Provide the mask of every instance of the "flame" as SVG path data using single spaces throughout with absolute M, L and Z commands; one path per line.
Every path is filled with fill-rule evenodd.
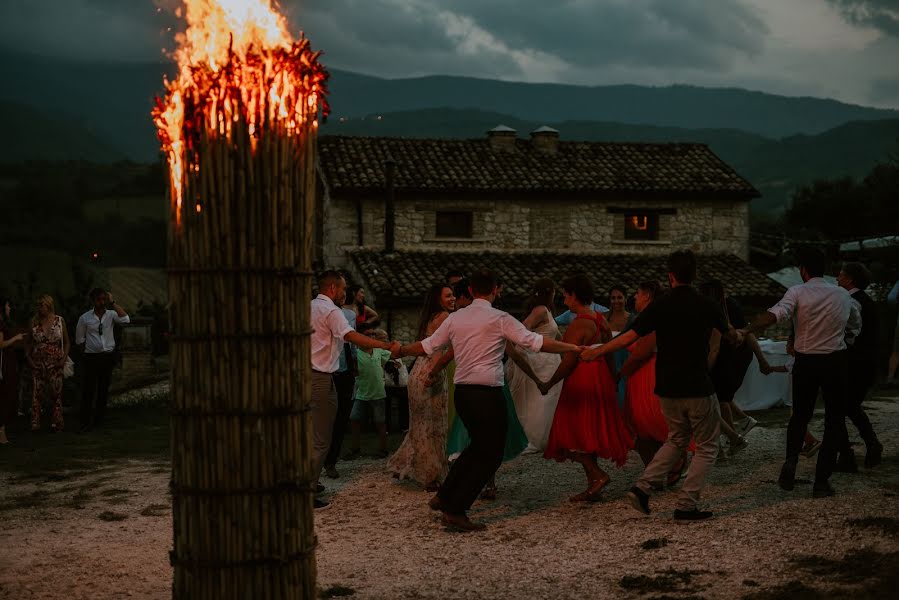
M 199 173 L 200 167 L 197 155 L 203 139 L 217 137 L 232 140 L 238 135 L 248 135 L 252 151 L 256 151 L 259 139 L 267 132 L 296 137 L 304 127 L 317 128 L 319 107 L 325 118 L 330 110 L 325 98 L 328 74 L 318 60 L 320 52 L 312 52 L 309 41 L 301 34 L 297 40 L 289 34 L 286 20 L 269 0 L 183 0 L 183 6 L 176 14 L 183 15 L 187 28 L 175 38 L 179 46 L 174 55 L 179 70 L 175 80 L 165 82 L 166 92 L 165 99 L 158 99 L 152 114 L 169 167 L 171 195 L 174 206 L 176 226 L 180 225 L 187 175 Z M 201 199 L 196 199 L 196 212 L 201 213 Z

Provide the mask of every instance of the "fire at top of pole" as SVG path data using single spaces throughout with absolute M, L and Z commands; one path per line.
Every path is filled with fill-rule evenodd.
M 269 0 L 183 0 L 183 6 L 176 14 L 185 20 L 187 27 L 176 39 L 178 47 L 174 54 L 178 67 L 178 77 L 165 83 L 166 93 L 163 99 L 158 98 L 152 114 L 169 165 L 172 200 L 175 204 L 176 222 L 180 222 L 183 200 L 183 186 L 186 169 L 199 169 L 198 161 L 193 159 L 203 138 L 218 137 L 231 138 L 236 123 L 247 125 L 252 151 L 265 130 L 276 130 L 287 136 L 296 134 L 305 126 L 317 127 L 318 110 L 326 117 L 329 110 L 326 99 L 328 74 L 319 61 L 320 52 L 313 52 L 309 42 L 302 34 L 296 40 L 289 34 L 286 21 Z

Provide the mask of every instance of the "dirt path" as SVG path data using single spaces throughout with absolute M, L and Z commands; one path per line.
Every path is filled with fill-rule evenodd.
M 775 485 L 784 446 L 783 422 L 770 422 L 749 434 L 750 447 L 737 457 L 716 465 L 704 499 L 717 518 L 705 523 L 679 524 L 670 520 L 675 496 L 669 493 L 652 497 L 653 515 L 647 518 L 633 511 L 622 497 L 641 470 L 636 457 L 614 475 L 604 501 L 593 505 L 571 505 L 566 498 L 584 486 L 579 468 L 526 455 L 504 465 L 498 477 L 499 500 L 476 504 L 472 516 L 491 525 L 484 534 L 446 534 L 425 504 L 428 494 L 391 480 L 382 470 L 384 461 L 364 460 L 341 464 L 342 479 L 326 483 L 332 490 L 332 508 L 317 514 L 319 583 L 326 598 L 347 595 L 357 598 L 659 598 L 874 598 L 892 595 L 899 583 L 899 403 L 895 400 L 870 402 L 869 412 L 886 448 L 883 466 L 855 475 L 835 474 L 836 498 L 811 499 L 812 461 L 801 461 L 796 491 L 784 493 Z M 44 479 L 0 475 L 0 598 L 168 598 L 171 572 L 166 558 L 171 542 L 167 465 L 160 461 L 131 461 Z

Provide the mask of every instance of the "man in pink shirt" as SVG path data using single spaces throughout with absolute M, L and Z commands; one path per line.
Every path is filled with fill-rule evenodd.
M 399 356 L 418 356 L 432 353 L 443 346 L 452 345 L 456 362 L 454 399 L 457 413 L 470 434 L 471 442 L 454 463 L 446 479 L 430 503 L 431 508 L 443 511 L 443 523 L 454 530 L 475 531 L 484 529 L 485 525 L 469 521 L 466 512 L 501 464 L 505 441 L 506 423 L 505 401 L 502 391 L 504 376 L 502 360 L 508 341 L 536 352 L 581 352 L 580 347 L 541 336 L 528 330 L 515 317 L 492 307 L 497 291 L 496 279 L 490 271 L 476 272 L 470 279 L 470 290 L 474 299 L 471 305 L 450 315 L 429 338 L 400 348 Z

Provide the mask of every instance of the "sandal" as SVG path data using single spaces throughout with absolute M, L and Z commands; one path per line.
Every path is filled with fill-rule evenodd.
M 600 498 L 601 494 L 604 489 L 610 482 L 610 477 L 606 476 L 590 483 L 589 488 L 585 491 L 586 497 L 586 501 L 593 502 L 597 502 Z

